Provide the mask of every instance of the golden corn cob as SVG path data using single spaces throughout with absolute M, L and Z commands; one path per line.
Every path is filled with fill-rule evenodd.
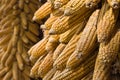
M 62 52 L 66 46 L 66 44 L 60 43 L 56 49 L 55 50 L 53 54 L 53 60 L 55 61 Z
M 44 76 L 43 80 L 51 80 L 56 71 L 56 70 L 57 69 L 53 68 Z
M 48 41 L 49 36 L 46 37 L 40 41 L 29 50 L 28 52 L 31 56 L 30 57 L 31 62 L 32 61 L 37 59 L 44 54 L 46 54 L 47 53 L 45 49 L 46 45 Z
M 53 51 L 50 51 L 44 59 L 39 67 L 38 71 L 38 75 L 43 78 L 49 71 L 50 70 L 52 69 L 53 61 L 53 57 L 52 59 L 53 55 Z
M 44 55 L 40 57 L 36 62 L 30 71 L 30 75 L 32 78 L 36 78 L 39 77 L 38 73 L 38 69 L 40 65 L 44 59 L 45 55 Z
M 45 29 L 48 29 L 49 30 L 54 22 L 58 19 L 58 16 L 55 16 L 51 14 L 50 16 L 45 23 Z
M 115 25 L 119 11 L 120 10 L 115 10 L 110 7 L 109 7 L 108 3 L 104 2 L 104 4 L 101 10 L 101 12 L 98 25 L 97 26 L 97 32 L 98 42 L 102 42 L 107 41 L 110 37 L 112 32 L 114 31 Z M 103 10 L 105 11 L 102 11 Z
M 107 1 L 112 8 L 117 9 L 120 7 L 120 0 L 107 0 Z
M 90 17 L 83 31 L 79 40 L 77 44 L 76 50 L 74 52 L 70 57 L 67 62 L 66 67 L 69 68 L 74 68 L 78 66 L 81 62 L 85 60 L 88 55 L 90 55 L 90 54 L 96 47 L 97 38 L 96 29 L 97 25 L 96 27 L 97 23 L 99 14 L 99 10 L 97 10 L 94 12 L 93 13 Z
M 99 80 L 97 79 L 102 80 L 108 80 L 110 74 L 109 70 L 110 72 L 110 67 L 112 63 L 115 59 L 119 50 L 120 37 L 119 34 L 120 36 L 120 31 L 117 31 L 115 35 L 113 35 L 112 40 L 111 38 L 110 42 L 105 43 L 101 43 L 100 46 L 99 52 L 97 58 L 94 71 L 93 80 Z
M 66 4 L 66 8 L 64 12 L 64 15 L 68 16 L 72 14 L 78 14 L 78 12 L 80 16 L 81 15 L 87 11 L 89 10 L 89 9 L 85 7 L 85 1 L 87 0 L 71 0 Z
M 84 77 L 80 80 L 92 80 L 93 74 L 93 72 L 88 73 L 85 77 Z
M 101 0 L 86 0 L 86 2 L 85 3 L 87 8 L 91 8 L 97 5 Z
M 83 17 L 83 14 L 82 16 L 80 15 L 75 15 L 77 14 L 70 16 L 62 16 L 55 21 L 51 28 L 49 32 L 49 34 L 59 34 L 63 33 L 68 30 L 72 27 L 76 25 L 74 24 L 77 24 L 83 21 L 84 20 L 86 20 L 90 15 L 92 11 L 93 10 L 89 10 L 86 14 L 85 12 Z
M 67 3 L 68 2 L 70 1 L 68 0 L 55 0 L 54 3 L 54 8 L 57 9 L 61 7 Z
M 55 67 L 60 70 L 64 69 L 66 65 L 66 63 L 71 54 L 74 52 L 76 45 L 76 44 L 78 41 L 80 37 L 80 34 L 77 35 L 75 34 L 66 46 L 62 52 L 55 61 L 53 65 Z
M 67 69 L 63 70 L 62 72 L 51 79 L 52 80 L 81 80 L 85 75 L 86 77 L 86 73 L 87 74 L 93 70 L 94 68 L 95 61 L 96 55 L 97 54 L 93 55 L 85 61 L 85 62 L 75 69 L 71 70 Z
M 50 2 L 47 2 L 39 8 L 35 13 L 33 19 L 34 21 L 43 19 L 44 18 L 51 13 L 51 10 L 52 6 Z
M 79 28 L 80 32 L 83 28 L 84 26 L 84 20 L 83 22 L 76 24 L 74 25 L 76 26 L 74 26 L 67 31 L 61 34 L 60 37 L 59 42 L 64 43 L 65 43 L 65 44 L 69 42 L 72 37 L 76 32 Z

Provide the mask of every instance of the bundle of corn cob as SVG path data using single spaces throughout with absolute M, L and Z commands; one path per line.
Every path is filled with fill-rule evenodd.
M 44 18 L 48 18 L 47 19 L 41 27 L 43 31 L 44 38 L 41 40 L 31 48 L 28 52 L 31 61 L 34 65 L 32 68 L 30 73 L 31 77 L 35 78 L 39 78 L 40 77 L 44 80 L 115 80 L 120 79 L 119 77 L 120 73 L 120 46 L 119 48 L 120 42 L 120 15 L 119 10 L 120 4 L 120 0 L 49 0 L 41 6 L 35 13 L 33 19 L 34 21 L 38 22 L 44 19 Z
M 29 56 L 27 53 L 27 52 L 31 46 L 32 46 L 37 42 L 39 41 L 41 36 L 40 35 L 39 25 L 36 23 L 32 21 L 32 18 L 34 13 L 38 8 L 41 5 L 38 0 L 0 0 L 0 80 L 30 80 L 30 76 L 29 73 L 31 68 L 31 64 L 29 60 Z

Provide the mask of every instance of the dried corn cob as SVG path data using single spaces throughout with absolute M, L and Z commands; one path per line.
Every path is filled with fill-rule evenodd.
M 117 9 L 120 7 L 120 0 L 107 0 L 107 1 L 112 8 Z
M 36 78 L 39 77 L 38 73 L 38 69 L 43 60 L 44 60 L 45 56 L 46 55 L 44 55 L 40 57 L 36 62 L 30 71 L 30 75 L 32 78 Z
M 39 67 L 38 71 L 38 75 L 43 78 L 48 72 L 48 71 L 52 69 L 53 61 L 52 56 L 53 58 L 53 51 L 50 51 L 42 62 L 40 66 Z
M 60 37 L 59 42 L 64 43 L 65 43 L 65 44 L 69 42 L 72 37 L 76 32 L 79 28 L 80 32 L 82 30 L 84 26 L 83 25 L 85 24 L 84 21 L 83 22 L 76 24 L 75 25 L 75 26 L 71 28 L 67 31 L 61 34 Z
M 112 63 L 116 57 L 119 50 L 119 49 L 120 35 L 119 37 L 120 33 L 119 30 L 115 35 L 115 37 L 113 34 L 112 40 L 111 38 L 110 42 L 106 43 L 101 43 L 100 46 L 99 52 L 97 58 L 94 71 L 93 80 L 99 80 L 97 79 L 104 80 L 108 80 L 110 74 L 109 73 L 110 67 Z
M 101 0 L 86 0 L 86 2 L 85 3 L 87 8 L 91 8 L 97 5 Z
M 74 51 L 76 46 L 76 42 L 77 44 L 79 37 L 80 39 L 80 34 L 77 35 L 75 34 L 66 46 L 65 48 L 59 56 L 55 61 L 53 65 L 55 68 L 56 66 L 56 68 L 61 70 L 65 68 L 66 64 L 67 61 L 70 56 Z
M 55 21 L 51 28 L 49 32 L 49 34 L 60 34 L 68 30 L 72 27 L 76 25 L 74 24 L 77 24 L 83 21 L 84 20 L 86 20 L 90 15 L 92 11 L 93 10 L 89 10 L 86 14 L 85 12 L 83 17 L 83 15 L 78 15 L 66 16 L 62 16 Z
M 51 80 L 56 71 L 56 70 L 57 69 L 53 68 L 44 76 L 43 80 Z
M 53 54 L 53 61 L 55 61 L 64 49 L 66 46 L 66 44 L 60 43 L 56 49 L 55 50 Z
M 4 80 L 9 80 L 12 76 L 12 70 L 9 70 L 8 72 L 3 79 Z
M 51 13 L 51 10 L 52 6 L 50 2 L 47 2 L 39 8 L 35 13 L 33 18 L 34 22 L 36 20 L 40 20 L 44 18 Z
M 46 54 L 45 46 L 46 46 L 49 36 L 46 37 L 42 40 L 40 41 L 29 50 L 28 52 L 31 56 L 30 57 L 31 62 L 32 61 L 37 59 L 44 54 Z
M 99 10 L 97 10 L 94 12 L 93 13 L 90 17 L 87 24 L 86 25 L 86 26 L 83 31 L 79 40 L 75 51 L 70 57 L 67 62 L 67 63 L 66 67 L 69 68 L 74 68 L 78 66 L 81 62 L 85 60 L 88 55 L 90 55 L 90 54 L 96 47 L 97 38 L 96 31 L 97 23 L 99 14 Z
M 69 0 L 55 0 L 54 3 L 54 8 L 57 9 L 61 7 L 66 4 Z
M 12 68 L 13 78 L 14 80 L 18 80 L 18 74 L 17 76 L 18 71 L 18 67 L 17 62 L 14 62 Z
M 81 79 L 87 74 L 93 70 L 95 62 L 96 55 L 97 54 L 93 55 L 85 61 L 85 62 L 75 69 L 71 70 L 66 69 L 59 74 L 52 78 L 52 80 L 80 80 Z
M 101 42 L 107 41 L 110 37 L 112 32 L 113 32 L 113 31 L 115 27 L 115 25 L 119 11 L 120 10 L 114 10 L 110 7 L 108 5 L 105 1 L 104 4 L 101 10 L 101 14 L 99 20 L 99 22 L 97 26 L 97 33 L 98 41 Z M 105 11 L 102 11 L 103 10 Z

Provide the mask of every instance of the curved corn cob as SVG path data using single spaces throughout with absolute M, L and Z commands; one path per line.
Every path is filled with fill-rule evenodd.
M 100 46 L 99 52 L 97 58 L 94 71 L 93 80 L 99 80 L 97 79 L 104 80 L 108 80 L 110 73 L 109 75 L 110 71 L 109 73 L 110 67 L 112 63 L 116 57 L 119 50 L 119 49 L 120 35 L 119 37 L 120 33 L 119 31 L 114 35 L 116 36 L 113 36 L 111 40 L 109 41 L 111 42 L 105 43 L 101 43 Z
M 75 51 L 70 57 L 67 62 L 67 65 L 65 65 L 69 68 L 73 68 L 77 66 L 83 61 L 85 60 L 88 55 L 90 55 L 91 52 L 95 49 L 96 45 L 97 38 L 96 31 L 96 27 L 99 14 L 99 10 L 97 10 L 94 12 L 93 13 L 90 17 L 87 24 L 86 25 L 86 26 L 83 31 L 77 45 L 77 47 Z

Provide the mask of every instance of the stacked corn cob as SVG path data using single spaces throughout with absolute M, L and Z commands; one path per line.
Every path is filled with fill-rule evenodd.
M 47 17 L 48 18 L 42 26 L 41 24 L 41 28 L 43 31 L 44 38 L 32 47 L 28 52 L 31 61 L 34 65 L 32 68 L 30 73 L 31 77 L 35 78 L 39 78 L 40 77 L 44 80 L 115 80 L 120 79 L 118 75 L 120 75 L 120 46 L 119 48 L 120 42 L 120 21 L 119 14 L 120 0 L 49 0 L 41 6 L 35 13 L 33 19 L 34 21 L 38 22 Z
M 32 46 L 37 42 L 39 41 L 41 36 L 40 35 L 39 25 L 36 23 L 32 21 L 32 18 L 34 13 L 38 8 L 41 5 L 38 0 L 0 0 L 0 80 L 30 80 L 30 76 L 29 73 L 31 68 L 31 64 L 29 60 L 29 56 L 27 53 L 27 52 L 31 46 Z

